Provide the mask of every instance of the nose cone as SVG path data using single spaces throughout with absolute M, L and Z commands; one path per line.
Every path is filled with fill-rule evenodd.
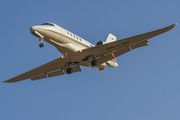
M 37 26 L 34 26 L 30 27 L 30 29 L 31 33 L 37 30 Z
M 31 33 L 35 31 L 33 27 L 34 26 L 30 27 L 30 29 Z

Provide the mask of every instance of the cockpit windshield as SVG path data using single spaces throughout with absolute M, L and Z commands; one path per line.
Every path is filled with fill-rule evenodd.
M 54 26 L 54 24 L 50 23 L 44 23 L 40 25 L 45 25 Z

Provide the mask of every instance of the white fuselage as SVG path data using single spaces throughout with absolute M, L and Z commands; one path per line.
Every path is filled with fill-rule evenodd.
M 95 46 L 91 43 L 78 36 L 67 30 L 53 23 L 47 23 L 40 25 L 31 27 L 30 30 L 33 35 L 43 40 L 56 47 L 59 52 L 61 52 L 64 56 L 62 57 L 65 57 L 71 61 L 75 61 L 74 62 L 78 61 L 80 65 L 88 67 L 91 67 L 90 62 L 90 60 L 84 61 L 81 60 L 87 56 L 83 56 L 80 54 L 81 50 L 86 49 L 92 47 L 94 47 Z M 103 67 L 108 66 L 113 67 L 117 67 L 117 63 L 112 62 L 112 65 L 104 63 L 100 65 L 99 65 L 95 67 Z M 112 61 L 108 61 L 110 62 Z

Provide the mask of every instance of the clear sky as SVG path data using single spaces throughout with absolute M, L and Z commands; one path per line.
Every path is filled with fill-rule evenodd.
M 178 24 L 175 28 L 159 36 L 149 39 L 149 46 L 136 49 L 117 58 L 119 66 L 118 68 L 106 68 L 102 74 L 98 69 L 91 69 L 82 67 L 82 72 L 69 75 L 60 76 L 34 81 L 27 80 L 11 84 L 0 82 L 0 120 L 179 120 L 180 116 L 180 49 L 180 27 Z M 95 44 L 100 40 L 105 40 L 109 33 L 116 35 L 118 40 L 147 32 L 168 26 L 176 22 L 180 24 L 180 0 L 88 0 L 5 0 L 1 0 L 0 9 L 1 22 L 0 33 L 1 40 L 0 45 L 0 81 L 4 81 L 22 73 L 37 67 L 63 55 L 57 51 L 56 48 L 46 43 L 44 48 L 39 48 L 39 40 L 30 33 L 29 28 L 34 25 L 38 25 L 45 22 L 53 22 L 70 31 Z

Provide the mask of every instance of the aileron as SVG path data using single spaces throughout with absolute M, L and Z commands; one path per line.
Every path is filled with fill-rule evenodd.
M 148 40 L 143 40 L 145 41 L 142 41 L 138 43 L 136 43 L 130 46 L 131 49 L 133 49 L 141 47 L 148 46 L 149 45 Z

